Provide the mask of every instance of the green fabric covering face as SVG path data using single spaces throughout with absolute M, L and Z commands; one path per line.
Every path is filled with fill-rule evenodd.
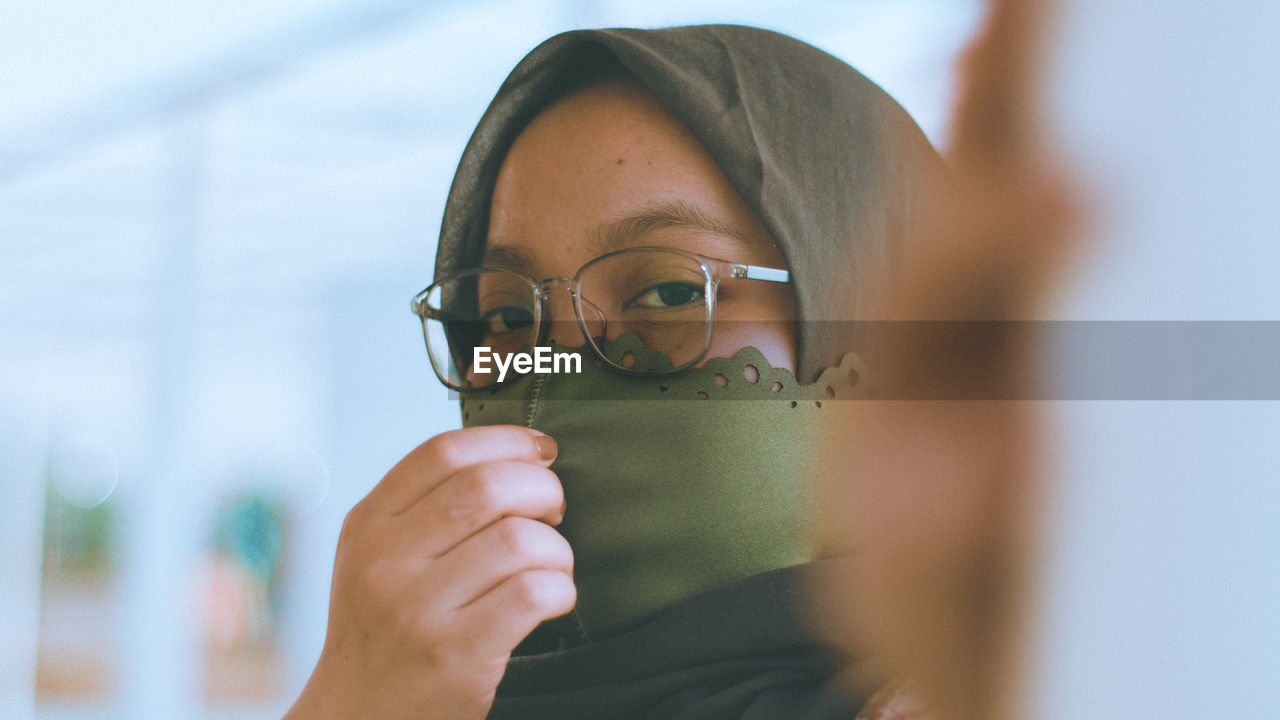
M 851 355 L 840 367 L 828 368 L 814 384 L 800 385 L 788 370 L 772 368 L 754 347 L 673 376 L 635 376 L 596 366 L 589 350 L 555 347 L 556 352 L 582 352 L 582 374 L 528 374 L 489 393 L 466 395 L 462 405 L 464 426 L 515 424 L 539 429 L 558 441 L 560 453 L 552 468 L 563 484 L 568 511 L 559 529 L 574 548 L 579 641 L 596 640 L 623 632 L 661 611 L 699 593 L 763 572 L 813 560 L 816 552 L 810 524 L 810 466 L 824 417 L 823 402 L 853 397 L 860 369 Z

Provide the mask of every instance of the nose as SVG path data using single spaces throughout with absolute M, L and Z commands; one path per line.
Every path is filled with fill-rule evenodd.
M 555 343 L 568 347 L 579 347 L 586 344 L 586 340 L 577 321 L 573 307 L 573 297 L 569 278 L 557 278 L 544 281 L 544 314 L 548 323 L 548 343 Z

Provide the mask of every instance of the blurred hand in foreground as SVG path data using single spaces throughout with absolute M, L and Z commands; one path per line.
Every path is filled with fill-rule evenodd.
M 891 330 L 874 334 L 867 360 L 874 401 L 846 403 L 849 420 L 825 465 L 838 469 L 826 483 L 824 528 L 832 551 L 841 557 L 814 596 L 816 612 L 837 645 L 868 662 L 854 669 L 857 682 L 877 686 L 907 679 L 911 700 L 884 698 L 882 717 L 899 717 L 893 707 L 920 704 L 929 718 L 994 720 L 1026 717 L 1018 689 L 1041 494 L 1041 421 L 1036 403 L 1024 402 L 1036 379 L 1036 324 L 1005 322 L 1040 319 L 1075 247 L 1071 237 L 1080 217 L 1066 174 L 1050 158 L 1036 118 L 1036 80 L 1048 3 L 1035 0 L 991 0 L 984 29 L 965 57 L 960 97 L 953 117 L 949 183 L 934 189 L 928 215 L 904 262 L 885 283 L 874 317 Z

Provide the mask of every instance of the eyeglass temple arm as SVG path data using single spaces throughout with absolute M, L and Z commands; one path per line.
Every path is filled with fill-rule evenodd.
M 731 266 L 732 270 L 732 277 L 736 279 L 748 279 L 782 283 L 790 282 L 789 272 L 785 270 L 736 263 Z

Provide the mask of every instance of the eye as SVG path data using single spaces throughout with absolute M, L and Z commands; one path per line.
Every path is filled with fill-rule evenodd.
M 626 303 L 625 308 L 674 308 L 701 301 L 704 295 L 704 288 L 700 285 L 683 282 L 665 282 L 651 286 Z
M 525 330 L 533 324 L 533 315 L 528 309 L 516 306 L 505 306 L 490 310 L 484 313 L 481 318 L 486 335 L 495 336 Z

